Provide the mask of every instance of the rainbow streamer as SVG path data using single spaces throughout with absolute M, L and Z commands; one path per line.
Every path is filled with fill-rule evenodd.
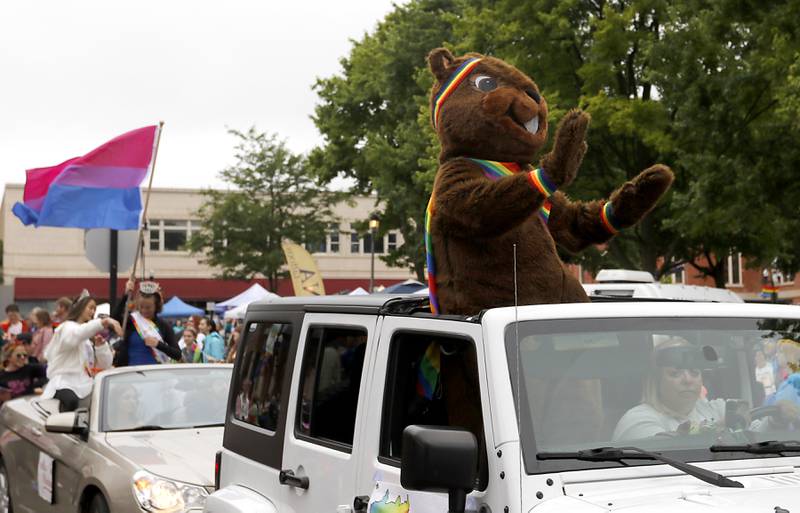
M 438 314 L 439 310 L 437 287 L 435 275 L 435 263 L 431 233 L 431 222 L 434 210 L 434 194 L 432 193 L 426 209 L 425 222 L 425 229 L 424 238 L 426 253 L 426 261 L 428 276 L 428 281 L 431 313 Z
M 478 58 L 470 58 L 461 64 L 442 87 L 436 97 L 433 103 L 432 117 L 432 121 L 434 128 L 438 128 L 438 121 L 442 106 L 444 102 L 454 91 L 460 84 L 472 71 L 478 64 L 482 60 Z
M 427 399 L 432 399 L 438 387 L 440 372 L 440 348 L 438 344 L 434 342 L 429 345 L 424 354 L 418 370 L 417 393 L 421 396 Z

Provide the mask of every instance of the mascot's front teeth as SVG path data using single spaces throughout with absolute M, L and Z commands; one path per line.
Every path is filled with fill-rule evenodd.
M 534 134 L 538 132 L 539 124 L 538 116 L 536 116 L 524 124 L 526 130 L 529 132 Z

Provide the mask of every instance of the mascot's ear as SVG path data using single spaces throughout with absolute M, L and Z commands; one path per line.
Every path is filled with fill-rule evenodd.
M 449 76 L 455 59 L 451 52 L 445 48 L 436 48 L 429 53 L 428 58 L 429 67 L 432 73 L 440 83 L 446 81 Z

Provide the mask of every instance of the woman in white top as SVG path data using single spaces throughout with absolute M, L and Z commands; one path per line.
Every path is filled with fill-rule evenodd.
M 49 381 L 43 392 L 42 398 L 57 398 L 60 402 L 60 411 L 74 411 L 78 406 L 79 400 L 86 397 L 91 393 L 94 373 L 112 366 L 113 353 L 105 340 L 101 337 L 94 337 L 104 329 L 111 328 L 121 337 L 121 327 L 117 321 L 109 317 L 93 320 L 96 306 L 96 302 L 85 290 L 68 312 L 66 320 L 60 324 L 45 351 L 45 357 L 48 363 L 47 374 Z
M 708 430 L 722 429 L 725 425 L 726 400 L 720 398 L 709 400 L 702 396 L 703 386 L 702 374 L 699 369 L 683 368 L 687 361 L 680 365 L 681 360 L 688 360 L 679 353 L 688 354 L 686 350 L 697 350 L 684 339 L 675 337 L 656 346 L 651 356 L 650 369 L 645 381 L 642 403 L 627 411 L 618 422 L 612 437 L 614 441 L 648 438 L 665 433 L 682 433 L 686 434 Z M 779 417 L 753 421 L 748 428 L 754 431 L 762 431 L 769 428 L 770 422 L 784 423 L 797 419 L 800 414 L 798 408 L 781 400 Z

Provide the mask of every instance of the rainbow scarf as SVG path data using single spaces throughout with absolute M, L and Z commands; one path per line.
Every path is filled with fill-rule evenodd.
M 519 164 L 512 162 L 500 162 L 470 158 L 469 160 L 473 161 L 481 167 L 485 176 L 494 181 L 506 176 L 511 176 L 521 171 Z M 541 172 L 541 168 L 537 168 L 534 172 L 529 174 L 529 178 L 536 188 L 547 197 L 551 196 L 555 191 L 555 187 Z M 548 223 L 552 205 L 549 199 L 545 199 L 538 213 L 545 225 Z
M 435 314 L 439 313 L 438 293 L 436 279 L 436 270 L 431 231 L 431 224 L 434 211 L 434 194 L 432 194 L 426 208 L 424 240 L 425 244 L 430 304 L 431 311 Z M 493 181 L 518 173 L 523 170 L 517 163 L 509 162 L 500 162 L 471 158 L 471 160 L 480 166 L 485 176 Z M 532 184 L 547 198 L 555 192 L 555 187 L 549 180 L 539 167 L 528 173 L 528 177 Z M 551 202 L 546 198 L 538 212 L 540 218 L 546 226 L 549 220 L 551 209 Z
M 479 58 L 470 58 L 461 64 L 440 89 L 433 102 L 432 117 L 432 121 L 434 128 L 438 128 L 438 121 L 442 106 L 445 101 L 478 64 L 482 60 Z
M 418 395 L 427 399 L 432 400 L 438 389 L 441 364 L 441 352 L 438 343 L 434 342 L 427 347 L 419 366 L 417 384 L 416 388 Z

